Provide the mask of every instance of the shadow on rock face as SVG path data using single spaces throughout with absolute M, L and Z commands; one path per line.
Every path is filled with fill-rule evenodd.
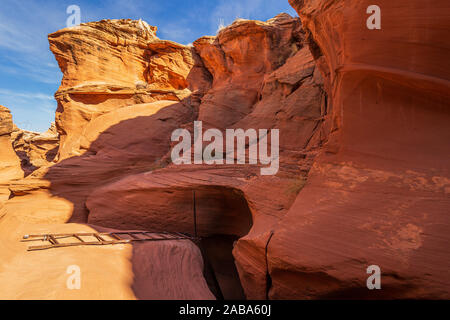
M 121 122 L 105 129 L 82 155 L 65 159 L 49 168 L 44 177 L 51 182 L 50 192 L 55 196 L 69 200 L 74 205 L 73 213 L 69 221 L 75 223 L 86 223 L 117 230 L 135 230 L 181 232 L 193 234 L 192 191 L 196 190 L 198 235 L 205 238 L 203 253 L 185 241 L 162 243 L 133 244 L 133 255 L 131 259 L 134 275 L 133 289 L 138 299 L 198 299 L 215 298 L 203 288 L 185 288 L 183 282 L 192 283 L 182 277 L 189 277 L 190 272 L 197 277 L 199 268 L 203 271 L 202 253 L 211 269 L 205 269 L 205 278 L 217 280 L 209 283 L 213 292 L 222 291 L 224 299 L 238 299 L 245 298 L 236 268 L 232 252 L 234 242 L 248 233 L 252 225 L 252 218 L 250 210 L 242 192 L 236 189 L 219 186 L 199 185 L 194 182 L 184 187 L 177 186 L 177 175 L 171 177 L 174 181 L 166 181 L 167 187 L 151 190 L 136 190 L 131 194 L 124 192 L 113 200 L 129 202 L 133 203 L 115 210 L 108 210 L 108 201 L 111 205 L 114 201 L 98 198 L 101 201 L 107 200 L 100 206 L 106 210 L 100 211 L 93 205 L 87 205 L 95 192 L 103 186 L 112 185 L 129 176 L 149 173 L 155 170 L 170 171 L 163 168 L 169 163 L 165 160 L 171 146 L 170 135 L 176 129 L 193 120 L 195 116 L 195 110 L 181 102 L 163 108 L 151 116 L 141 116 Z M 156 281 L 160 272 L 160 279 L 167 279 L 166 283 Z M 221 289 L 217 290 L 217 283 Z
M 28 154 L 24 151 L 16 151 L 16 153 L 20 160 L 21 168 L 24 172 L 24 175 L 25 177 L 29 175 L 34 172 L 38 168 L 34 166 L 31 162 Z
M 59 148 L 59 146 L 56 147 L 46 152 L 48 153 L 45 154 L 45 158 L 47 162 L 52 162 L 55 158 L 58 152 Z
M 131 174 L 150 171 L 156 167 L 161 167 L 165 165 L 159 161 L 170 149 L 170 133 L 187 121 L 193 119 L 194 111 L 182 103 L 175 103 L 149 116 L 141 116 L 121 122 L 108 128 L 100 134 L 80 156 L 75 156 L 65 159 L 50 167 L 44 177 L 51 182 L 50 190 L 53 195 L 67 199 L 73 203 L 74 207 L 70 222 L 77 222 L 82 223 L 87 222 L 88 212 L 85 203 L 88 196 L 98 187 Z

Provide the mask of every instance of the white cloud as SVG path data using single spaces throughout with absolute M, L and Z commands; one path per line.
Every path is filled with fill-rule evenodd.
M 284 11 L 292 16 L 296 16 L 296 12 L 288 4 L 281 1 L 265 0 L 220 0 L 211 15 L 211 23 L 214 28 L 219 28 L 230 24 L 239 18 L 246 19 L 252 19 L 267 20 Z
M 168 39 L 175 42 L 182 43 L 186 45 L 185 40 L 185 39 L 189 39 L 192 38 L 193 34 L 192 30 L 189 28 L 182 25 L 180 25 L 170 24 L 158 30 L 158 36 L 162 39 Z
M 0 105 L 7 107 L 11 110 L 15 124 L 20 128 L 27 130 L 42 132 L 47 130 L 51 121 L 53 121 L 56 108 L 56 102 L 53 96 L 48 95 L 36 92 L 17 91 L 5 89 L 0 89 Z
M 12 90 L 4 89 L 0 89 L 0 98 L 1 96 L 5 96 L 14 97 L 20 99 L 24 99 L 28 100 L 29 99 L 50 100 L 54 100 L 54 96 L 46 95 L 41 93 L 25 92 L 17 92 Z
M 48 83 L 59 83 L 59 68 L 55 68 L 55 60 L 49 49 L 47 34 L 63 27 L 63 20 L 65 13 L 55 9 L 50 9 L 48 5 L 40 3 L 28 1 L 20 1 L 2 0 L 2 7 L 0 10 L 0 41 L 1 57 L 3 62 L 0 66 L 2 73 L 19 74 L 25 79 L 29 78 L 37 82 Z

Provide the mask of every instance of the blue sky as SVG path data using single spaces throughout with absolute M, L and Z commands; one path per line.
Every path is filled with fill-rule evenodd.
M 61 0 L 0 0 L 0 103 L 11 110 L 15 123 L 22 129 L 37 131 L 45 131 L 53 120 L 56 104 L 53 95 L 58 89 L 62 75 L 52 54 L 49 49 L 47 35 L 65 27 L 68 16 L 66 10 L 69 5 L 75 4 L 81 8 L 81 22 L 97 21 L 103 19 L 117 19 L 121 18 L 142 19 L 153 25 L 158 27 L 158 37 L 186 44 L 190 43 L 204 35 L 215 35 L 220 24 L 228 25 L 238 18 L 266 20 L 282 12 L 286 12 L 294 16 L 295 12 L 289 5 L 287 0 L 108 0 L 82 0 Z

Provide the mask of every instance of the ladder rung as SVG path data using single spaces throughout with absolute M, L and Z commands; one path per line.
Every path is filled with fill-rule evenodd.
M 84 243 L 85 241 L 79 236 L 75 234 L 73 236 L 81 242 Z
M 53 235 L 48 235 L 48 241 L 53 244 L 57 244 L 56 245 L 60 243 L 55 239 Z
M 114 233 L 110 233 L 109 236 L 112 236 L 110 237 L 114 238 L 118 240 L 122 240 L 122 238 L 121 238 L 117 235 Z
M 99 234 L 93 234 L 94 237 L 98 239 L 101 243 L 108 242 L 106 240 L 102 238 Z

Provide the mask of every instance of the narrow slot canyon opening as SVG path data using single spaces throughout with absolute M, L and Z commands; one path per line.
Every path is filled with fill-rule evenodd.
M 244 300 L 246 297 L 240 281 L 239 275 L 237 270 L 232 252 L 235 242 L 240 238 L 236 236 L 224 235 L 216 235 L 202 239 L 202 250 L 205 267 L 205 278 L 212 292 L 218 299 L 231 300 Z
M 252 214 L 243 192 L 232 187 L 213 185 L 188 185 L 190 186 L 144 189 L 140 191 L 133 189 L 130 194 L 118 189 L 92 198 L 88 205 L 89 211 L 88 224 L 118 230 L 144 230 L 152 232 L 177 232 L 196 236 L 202 240 L 195 242 L 200 250 L 204 265 L 203 275 L 211 292 L 219 299 L 245 299 L 244 293 L 233 255 L 233 250 L 237 241 L 248 234 L 253 224 Z M 147 283 L 149 278 L 148 271 L 139 267 L 142 260 L 146 259 L 144 249 L 140 250 L 137 243 L 132 260 L 135 265 L 137 277 L 136 282 Z M 165 251 L 158 252 L 168 259 L 179 258 L 174 252 Z M 190 270 L 188 265 L 180 270 Z M 196 219 L 194 217 L 194 198 Z M 181 263 L 190 263 L 188 259 Z M 110 201 L 105 202 L 106 195 Z M 180 249 L 184 245 L 180 241 Z M 142 288 L 146 292 L 151 289 Z M 150 261 L 148 267 L 152 269 Z M 175 264 L 180 263 L 177 259 Z
M 252 216 L 246 200 L 242 192 L 236 189 L 220 187 L 206 187 L 195 190 L 195 197 L 197 220 L 200 222 L 198 226 L 198 236 L 202 239 L 200 245 L 205 265 L 205 277 L 212 291 L 218 299 L 233 300 L 242 300 L 246 298 L 239 276 L 232 251 L 237 241 L 242 237 L 248 234 L 252 226 Z

